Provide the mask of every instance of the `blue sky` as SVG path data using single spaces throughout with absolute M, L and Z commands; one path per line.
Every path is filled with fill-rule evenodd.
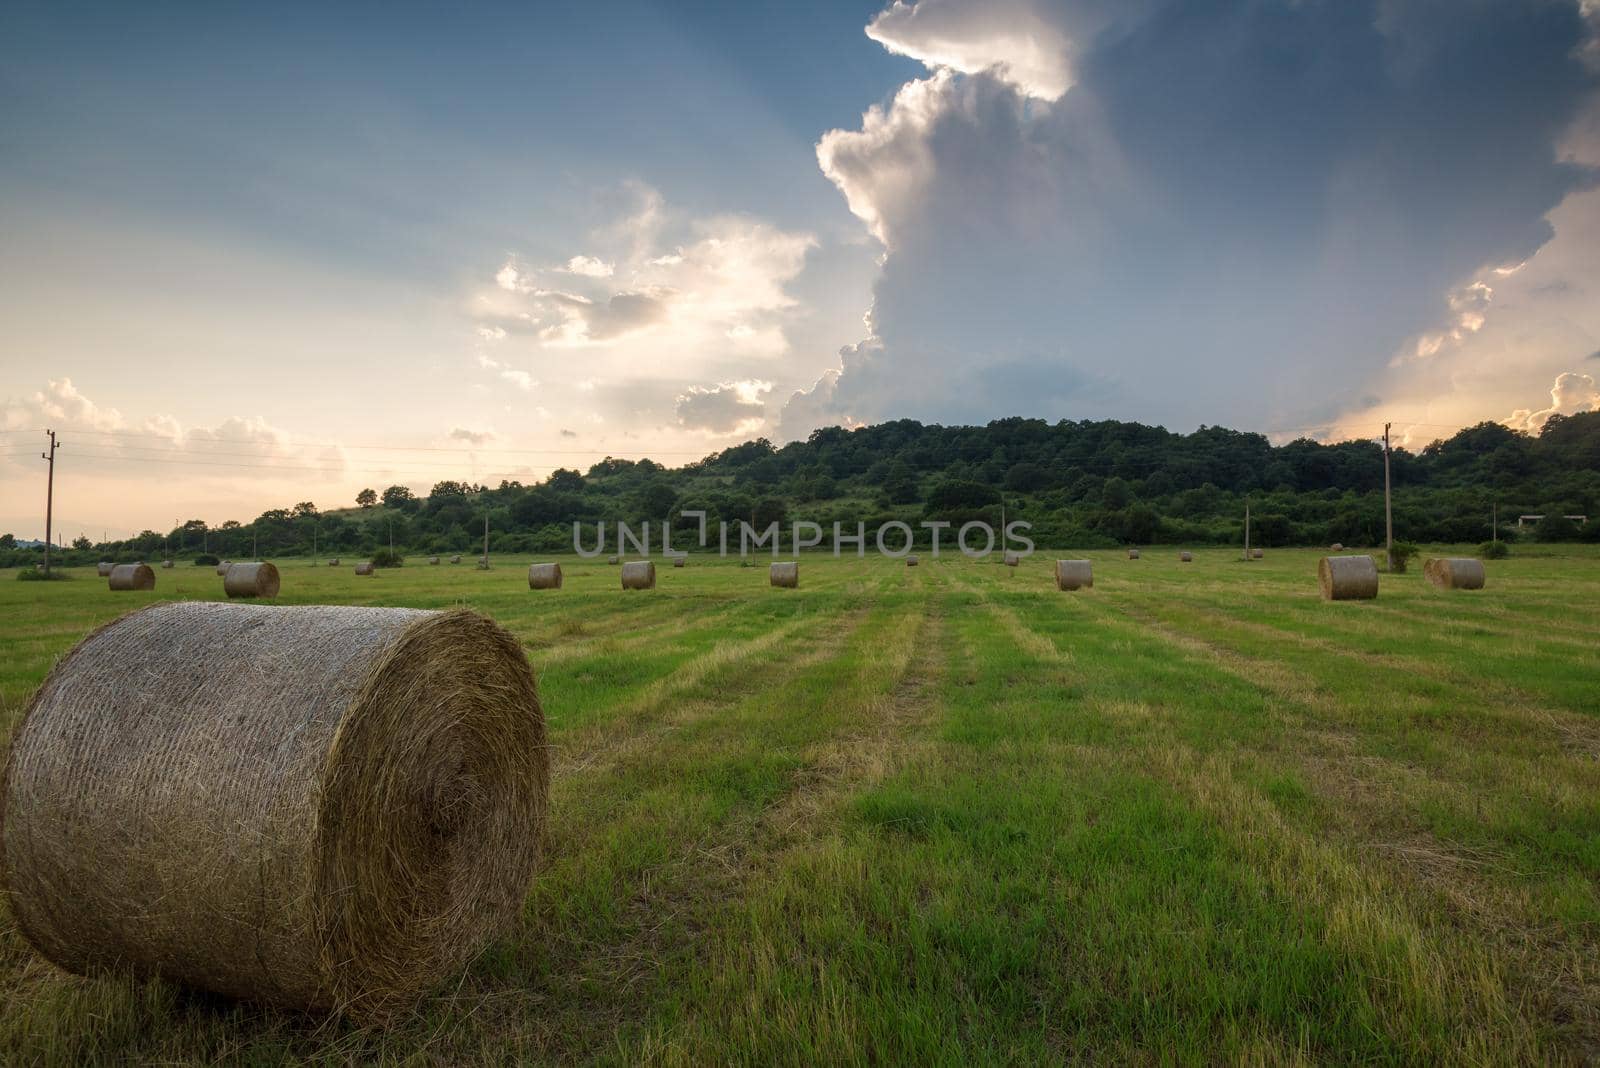
M 1392 418 L 1414 444 L 1487 417 L 1535 429 L 1549 413 L 1594 407 L 1600 331 L 1596 5 L 1575 0 L 920 0 L 910 3 L 507 5 L 6 5 L 0 29 L 0 528 L 33 533 L 38 427 L 70 432 L 79 466 L 61 502 L 67 529 L 128 529 L 196 516 L 218 521 L 308 497 L 330 507 L 369 483 L 537 477 L 611 453 L 680 462 L 739 440 L 900 417 L 968 423 L 1011 415 L 1229 424 L 1286 435 L 1365 436 Z

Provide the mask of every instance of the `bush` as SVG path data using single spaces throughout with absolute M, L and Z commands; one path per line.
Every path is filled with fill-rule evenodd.
M 1506 558 L 1509 554 L 1509 549 L 1506 543 L 1502 541 L 1483 542 L 1478 548 L 1477 553 L 1478 557 L 1485 560 Z
M 1397 574 L 1402 574 L 1406 572 L 1410 559 L 1418 555 L 1419 549 L 1415 544 L 1402 542 L 1395 542 L 1389 552 L 1390 563 L 1389 572 Z
M 384 549 L 376 550 L 371 557 L 371 562 L 375 568 L 397 568 L 403 566 L 404 557 L 398 550 Z
M 61 570 L 54 568 L 48 573 L 30 568 L 19 571 L 16 577 L 20 581 L 43 581 L 68 580 L 72 576 Z
M 221 563 L 219 556 L 212 554 L 200 554 L 194 560 L 194 566 L 215 566 Z

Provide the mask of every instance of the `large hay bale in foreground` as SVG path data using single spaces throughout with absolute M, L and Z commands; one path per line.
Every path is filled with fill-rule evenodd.
M 561 589 L 563 580 L 562 571 L 559 563 L 535 563 L 530 565 L 528 573 L 528 581 L 530 589 Z
M 116 565 L 108 561 L 102 561 L 97 564 L 97 577 L 108 578 Z
M 621 566 L 621 585 L 624 590 L 637 589 L 654 589 L 656 581 L 655 568 L 652 561 L 630 561 Z
M 146 591 L 155 589 L 155 573 L 147 564 L 137 564 L 121 564 L 113 566 L 108 577 L 109 589 L 113 591 Z
M 1445 589 L 1482 589 L 1487 578 L 1483 562 L 1475 558 L 1433 558 L 1424 563 L 1424 575 L 1432 585 Z
M 458 970 L 517 917 L 540 857 L 548 778 L 543 722 L 533 676 L 515 638 L 475 613 L 341 607 L 285 607 L 183 602 L 158 605 L 124 617 L 90 635 L 47 677 L 15 731 L 0 791 L 0 878 L 19 930 L 45 957 L 76 973 L 129 968 L 240 998 L 382 1020 Z
M 1140 559 L 1140 550 L 1136 548 L 1128 548 L 1127 553 L 1128 559 L 1132 560 L 1136 560 Z
M 1189 551 L 1180 551 L 1180 562 L 1188 563 L 1193 561 L 1193 554 Z
M 274 598 L 278 595 L 280 584 L 278 569 L 273 564 L 265 562 L 237 563 L 230 566 L 224 578 L 224 590 L 229 598 L 244 598 L 255 597 Z
M 1324 600 L 1372 599 L 1378 595 L 1378 573 L 1375 561 L 1369 555 L 1326 556 L 1319 561 L 1318 578 Z
M 354 573 L 359 576 L 372 576 L 376 574 L 374 566 L 371 562 L 362 562 L 355 565 Z
M 1082 559 L 1072 560 L 1056 560 L 1055 575 L 1058 589 L 1064 591 L 1073 591 L 1083 588 L 1092 588 L 1093 584 L 1091 561 Z
M 775 562 L 769 566 L 769 581 L 772 586 L 784 588 L 797 588 L 799 581 L 799 565 L 797 561 Z

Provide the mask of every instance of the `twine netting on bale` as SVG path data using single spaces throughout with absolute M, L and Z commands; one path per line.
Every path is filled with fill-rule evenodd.
M 796 560 L 788 562 L 773 562 L 769 568 L 769 581 L 771 586 L 783 588 L 798 588 L 799 582 L 799 564 Z
M 274 598 L 278 595 L 280 584 L 278 569 L 271 563 L 257 562 L 253 563 L 237 563 L 230 566 L 224 578 L 224 590 L 229 598 L 248 598 L 253 597 Z
M 1424 564 L 1424 575 L 1433 586 L 1446 589 L 1483 589 L 1487 577 L 1483 563 L 1475 558 L 1432 558 Z
M 1193 558 L 1192 552 L 1188 551 L 1182 551 L 1180 554 L 1180 561 L 1185 563 L 1192 562 Z
M 621 585 L 624 590 L 639 589 L 654 589 L 656 581 L 655 568 L 652 561 L 631 561 L 622 565 L 621 572 Z
M 376 574 L 374 566 L 371 562 L 363 562 L 355 565 L 354 573 L 359 576 L 373 576 Z
M 561 589 L 563 578 L 560 563 L 535 563 L 530 565 L 528 575 L 528 581 L 530 589 L 538 590 L 543 589 Z
M 111 562 L 103 561 L 97 564 L 97 577 L 107 578 L 110 576 L 115 565 Z
M 48 676 L 15 732 L 0 789 L 0 877 L 19 929 L 42 955 L 76 973 L 129 969 L 232 996 L 381 1021 L 463 966 L 516 918 L 541 856 L 548 776 L 543 719 L 532 674 L 516 640 L 491 621 L 471 612 L 180 602 L 135 612 L 91 634 Z
M 1062 591 L 1073 591 L 1083 588 L 1093 588 L 1092 565 L 1090 560 L 1079 560 L 1057 560 L 1055 568 L 1058 589 Z
M 147 564 L 116 564 L 109 573 L 109 589 L 113 591 L 146 591 L 155 589 L 155 573 Z
M 1324 557 L 1319 561 L 1318 578 L 1323 598 L 1329 600 L 1371 599 L 1377 597 L 1379 580 L 1376 564 L 1371 556 L 1361 555 Z

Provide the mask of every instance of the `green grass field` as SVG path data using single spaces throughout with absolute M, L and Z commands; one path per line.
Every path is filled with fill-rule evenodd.
M 470 605 L 520 636 L 538 675 L 554 744 L 549 861 L 529 896 L 520 929 L 398 1027 L 382 1032 L 190 994 L 167 984 L 68 977 L 37 959 L 0 909 L 0 1064 L 112 1061 L 568 1061 L 706 1063 L 1153 1061 L 1586 1061 L 1600 1052 L 1600 554 L 1579 548 L 1491 562 L 1485 591 L 1440 593 L 1413 574 L 1386 577 L 1376 603 L 1322 603 L 1311 551 L 1275 551 L 1249 565 L 1234 551 L 1200 550 L 1187 566 L 1162 547 L 1135 562 L 1096 552 L 1093 591 L 1056 593 L 1047 553 L 1012 569 L 947 555 L 913 570 L 884 559 L 805 559 L 799 591 L 771 590 L 762 568 L 696 558 L 682 571 L 658 566 L 658 590 L 623 594 L 615 567 L 566 559 L 563 591 L 529 592 L 524 560 L 500 559 L 494 571 L 412 565 L 374 577 L 283 561 L 283 604 Z M 7 733 L 50 665 L 93 626 L 156 598 L 220 598 L 211 568 L 159 570 L 156 594 L 113 594 L 88 571 L 65 583 L 23 583 L 0 571 L 0 737 Z

